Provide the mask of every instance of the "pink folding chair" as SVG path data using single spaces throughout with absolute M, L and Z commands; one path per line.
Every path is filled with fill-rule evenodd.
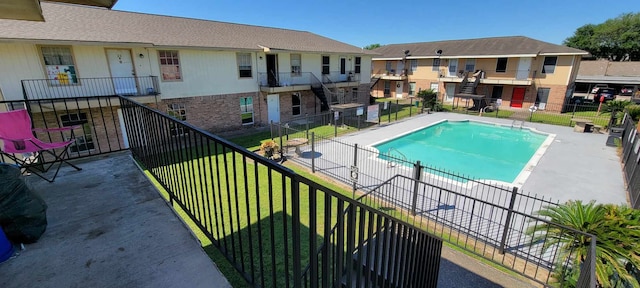
M 49 182 L 53 182 L 57 176 L 63 162 L 78 170 L 82 169 L 66 161 L 68 154 L 68 147 L 75 142 L 73 135 L 73 130 L 79 126 L 45 129 L 39 128 L 31 129 L 32 125 L 30 116 L 27 110 L 15 110 L 7 112 L 0 112 L 0 149 L 0 153 L 12 160 L 26 172 L 26 170 L 40 177 Z M 44 142 L 36 138 L 34 132 L 62 132 L 65 131 L 71 131 L 71 139 L 67 141 L 50 143 Z M 50 154 L 54 159 L 45 163 L 39 163 L 32 158 L 23 158 L 22 155 L 34 153 L 35 160 L 44 159 L 42 156 Z M 50 170 L 53 166 L 57 166 L 54 174 L 52 178 L 48 178 L 43 174 Z

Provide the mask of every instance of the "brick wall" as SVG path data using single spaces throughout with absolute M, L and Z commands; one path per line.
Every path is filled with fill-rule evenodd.
M 72 156 L 80 156 L 88 154 L 97 154 L 120 150 L 124 148 L 124 141 L 116 110 L 120 107 L 105 107 L 99 108 L 42 112 L 32 112 L 32 121 L 35 128 L 55 128 L 62 127 L 61 116 L 70 114 L 83 113 L 86 115 L 88 125 L 83 125 L 79 128 L 74 130 L 75 136 L 86 135 L 93 143 L 93 148 L 91 151 L 71 152 Z M 70 136 L 70 132 L 64 132 L 63 134 L 56 132 L 49 133 L 37 132 L 36 137 L 45 142 L 57 142 L 66 140 Z
M 186 112 L 186 122 L 196 126 L 204 130 L 212 132 L 218 132 L 236 130 L 254 126 L 255 125 L 260 125 L 260 121 L 262 112 L 262 106 L 266 106 L 266 102 L 260 97 L 260 93 L 252 92 L 248 93 L 243 93 L 192 97 L 169 99 L 164 99 L 160 102 L 158 110 L 166 113 L 170 104 L 177 104 L 184 105 Z M 240 105 L 240 98 L 244 97 L 252 97 L 254 110 L 254 123 L 245 125 L 242 124 Z

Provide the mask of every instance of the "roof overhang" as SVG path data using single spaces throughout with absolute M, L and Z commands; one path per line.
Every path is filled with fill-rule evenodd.
M 40 4 L 40 0 L 4 0 L 0 2 L 0 19 L 24 20 L 31 21 L 45 21 Z M 111 9 L 118 0 L 49 0 L 49 2 L 57 2 L 91 6 L 107 8 Z
M 537 54 L 506 54 L 502 55 L 453 55 L 439 56 L 435 55 L 423 56 L 409 56 L 405 59 L 437 59 L 435 58 L 444 59 L 476 59 L 499 58 L 524 58 L 528 57 L 532 58 L 537 56 Z M 373 60 L 403 60 L 403 57 L 373 57 L 372 61 Z
M 575 81 L 577 83 L 591 83 L 614 84 L 619 84 L 640 85 L 640 77 L 636 76 L 604 76 L 600 75 L 596 76 L 592 76 L 578 75 Z
M 566 53 L 562 53 L 550 52 L 548 53 L 540 53 L 541 56 L 564 56 L 581 55 L 589 55 L 589 53 L 587 52 L 581 52 L 575 53 L 577 52 Z

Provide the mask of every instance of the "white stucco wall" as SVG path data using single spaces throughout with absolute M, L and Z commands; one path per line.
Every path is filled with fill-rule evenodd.
M 221 51 L 190 49 L 178 49 L 182 76 L 182 81 L 163 81 L 161 78 L 158 49 L 141 47 L 126 47 L 95 45 L 71 45 L 78 78 L 98 78 L 111 76 L 106 52 L 107 48 L 130 49 L 136 76 L 157 76 L 162 98 L 173 98 L 244 93 L 259 91 L 258 74 L 266 72 L 266 56 L 264 52 L 251 52 L 253 78 L 239 78 L 235 51 Z M 21 80 L 30 79 L 47 79 L 38 45 L 33 43 L 0 43 L 0 79 L 0 84 L 5 100 L 22 100 L 23 96 Z M 340 56 L 347 58 L 346 65 L 347 73 L 354 70 L 356 55 L 342 54 L 300 53 L 302 61 L 302 72 L 310 72 L 320 79 L 322 68 L 322 55 L 330 55 L 330 72 L 340 71 Z M 290 73 L 290 52 L 272 51 L 271 54 L 277 54 L 279 73 Z M 361 83 L 370 83 L 371 57 L 361 55 L 362 59 L 361 70 Z M 65 88 L 86 91 L 87 87 L 80 85 Z M 54 91 L 55 87 L 46 89 Z

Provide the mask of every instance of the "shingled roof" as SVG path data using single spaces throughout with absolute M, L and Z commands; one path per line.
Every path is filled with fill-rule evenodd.
M 305 31 L 301 31 L 185 18 L 120 11 L 74 5 L 49 3 L 43 2 L 41 5 L 46 22 L 30 22 L 11 20 L 0 20 L 0 39 L 111 43 L 166 47 L 189 47 L 223 49 L 261 50 L 265 47 L 271 49 L 307 52 L 332 53 L 373 54 L 369 51 Z
M 437 58 L 436 50 L 442 50 L 441 58 L 447 58 L 474 57 L 472 58 L 518 55 L 542 55 L 546 54 L 551 55 L 555 54 L 560 55 L 587 55 L 588 52 L 577 49 L 545 42 L 522 36 L 512 36 L 508 37 L 500 37 L 472 39 L 415 43 L 393 44 L 383 46 L 374 50 L 382 56 L 375 56 L 373 60 L 380 59 L 386 59 L 403 58 L 405 50 L 410 50 L 408 59 L 415 58 Z
M 583 61 L 580 63 L 580 67 L 578 71 L 578 75 L 589 76 L 624 76 L 635 77 L 640 76 L 640 62 L 636 61 L 630 62 L 616 62 L 601 60 L 597 60 L 595 61 Z

